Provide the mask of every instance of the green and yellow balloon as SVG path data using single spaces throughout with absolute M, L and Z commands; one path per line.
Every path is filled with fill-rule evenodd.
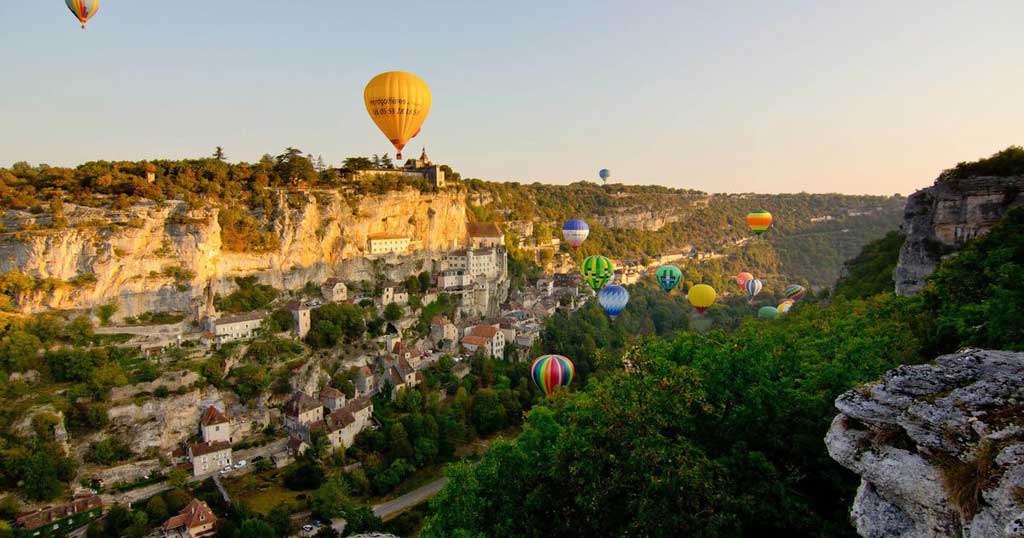
M 658 268 L 655 275 L 660 286 L 667 292 L 669 292 L 677 286 L 682 279 L 682 272 L 676 265 L 665 265 Z
M 581 274 L 591 289 L 598 293 L 613 277 L 615 269 L 613 264 L 606 256 L 594 255 L 586 258 L 580 265 Z

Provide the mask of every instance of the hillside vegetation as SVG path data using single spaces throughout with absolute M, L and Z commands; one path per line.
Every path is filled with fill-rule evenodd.
M 834 414 L 833 398 L 899 365 L 919 363 L 967 344 L 1018 350 L 1024 343 L 1024 292 L 1012 279 L 1024 259 L 1024 210 L 1014 210 L 988 235 L 969 243 L 958 255 L 942 264 L 921 296 L 905 299 L 887 291 L 865 298 L 837 298 L 829 303 L 803 302 L 779 320 L 745 319 L 735 331 L 685 332 L 626 343 L 624 354 L 637 367 L 623 372 L 618 356 L 606 359 L 554 338 L 548 352 L 569 351 L 573 360 L 596 363 L 598 375 L 533 409 L 518 440 L 495 443 L 478 464 L 456 465 L 449 473 L 450 482 L 433 502 L 434 511 L 421 537 L 774 536 L 855 536 L 847 515 L 857 480 L 827 456 L 822 438 Z M 882 276 L 858 269 L 843 281 L 844 295 L 861 295 L 882 280 Z M 873 254 L 885 259 L 892 248 L 874 244 L 857 265 L 889 274 L 888 261 L 868 262 Z M 571 330 L 596 340 L 609 329 L 578 322 Z

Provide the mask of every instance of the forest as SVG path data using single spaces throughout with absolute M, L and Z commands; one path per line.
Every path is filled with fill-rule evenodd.
M 586 381 L 532 409 L 517 440 L 495 443 L 478 464 L 458 464 L 449 470 L 449 483 L 432 503 L 433 512 L 420 536 L 428 537 L 753 536 L 855 536 L 847 515 L 857 480 L 827 456 L 822 438 L 835 412 L 833 398 L 899 365 L 920 363 L 964 346 L 1024 350 L 1024 290 L 1012 280 L 1024 263 L 1024 209 L 1010 211 L 996 228 L 941 264 L 920 296 L 896 297 L 889 286 L 881 291 L 878 284 L 890 276 L 892 253 L 900 237 L 891 235 L 871 244 L 855 259 L 834 296 L 805 300 L 778 320 L 743 319 L 735 329 L 715 325 L 708 331 L 684 331 L 656 337 L 658 321 L 676 300 L 670 297 L 635 310 L 626 322 L 654 327 L 653 336 L 629 337 L 634 328 L 608 329 L 616 322 L 598 323 L 591 308 L 551 321 L 548 352 L 566 353 L 592 370 Z M 713 307 L 707 314 L 737 308 L 729 304 Z M 635 293 L 646 303 L 646 291 Z

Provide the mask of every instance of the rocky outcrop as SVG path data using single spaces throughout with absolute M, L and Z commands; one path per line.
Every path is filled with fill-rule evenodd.
M 1013 207 L 1024 205 L 1024 176 L 1004 177 L 976 177 L 965 179 L 940 177 L 933 186 L 919 191 L 910 196 L 905 207 L 903 229 L 906 237 L 895 273 L 896 293 L 902 295 L 914 295 L 920 291 L 942 257 L 960 247 L 966 241 L 985 233 L 998 222 L 1006 211 Z
M 262 208 L 251 215 L 276 237 L 278 246 L 267 252 L 230 252 L 223 246 L 217 207 L 189 210 L 182 201 L 142 202 L 124 210 L 105 210 L 65 204 L 66 229 L 46 228 L 51 217 L 22 211 L 6 211 L 2 219 L 4 233 L 0 234 L 0 273 L 18 269 L 49 284 L 18 299 L 23 312 L 91 308 L 114 301 L 123 317 L 150 311 L 188 311 L 193 299 L 200 297 L 209 282 L 217 293 L 231 292 L 235 276 L 257 275 L 261 282 L 283 289 L 294 289 L 335 276 L 351 280 L 369 279 L 376 275 L 380 262 L 366 258 L 369 234 L 382 233 L 401 235 L 420 242 L 422 250 L 417 264 L 421 266 L 434 254 L 466 243 L 466 204 L 462 190 L 427 193 L 411 190 L 348 199 L 335 190 L 279 192 L 266 217 Z M 74 284 L 68 284 L 81 275 L 92 275 Z
M 977 350 L 968 350 L 938 358 L 933 365 L 902 366 L 887 373 L 880 382 L 845 393 L 835 401 L 840 413 L 834 420 L 825 440 L 831 458 L 861 476 L 861 482 L 850 514 L 859 535 L 871 538 L 896 536 L 907 537 L 963 536 L 967 538 L 1024 536 L 1024 353 Z

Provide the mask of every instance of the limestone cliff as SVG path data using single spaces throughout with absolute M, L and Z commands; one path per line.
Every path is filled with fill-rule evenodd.
M 1024 537 L 1024 353 L 976 350 L 967 350 L 938 358 L 933 365 L 902 366 L 887 373 L 880 382 L 845 393 L 835 401 L 840 413 L 834 420 L 825 440 L 831 458 L 862 477 L 850 516 L 859 534 L 868 538 L 960 536 L 967 537 Z
M 1024 176 L 995 177 L 985 176 L 960 179 L 940 176 L 933 186 L 918 191 L 909 197 L 905 209 L 903 229 L 906 237 L 895 273 L 896 293 L 902 295 L 914 295 L 921 290 L 928 275 L 932 273 L 943 255 L 955 250 L 968 240 L 985 233 L 997 222 L 1008 209 L 1024 204 Z
M 223 247 L 217 207 L 188 210 L 182 201 L 143 202 L 121 211 L 65 206 L 68 227 L 60 229 L 45 228 L 51 217 L 18 211 L 6 211 L 0 236 L 0 273 L 16 269 L 54 284 L 20 298 L 20 306 L 25 313 L 53 309 L 92 308 L 112 301 L 118 303 L 120 315 L 129 316 L 148 311 L 189 310 L 191 301 L 202 294 L 207 281 L 219 292 L 231 291 L 233 276 L 257 275 L 262 282 L 289 290 L 336 275 L 348 279 L 369 279 L 381 268 L 366 257 L 368 235 L 378 233 L 401 235 L 423 243 L 418 260 L 413 261 L 421 271 L 427 258 L 465 242 L 465 200 L 462 191 L 427 193 L 411 190 L 350 199 L 334 191 L 276 192 L 276 201 L 268 216 L 255 212 L 256 219 L 276 237 L 278 246 L 268 252 L 230 252 Z M 93 275 L 75 285 L 63 284 L 80 275 Z

